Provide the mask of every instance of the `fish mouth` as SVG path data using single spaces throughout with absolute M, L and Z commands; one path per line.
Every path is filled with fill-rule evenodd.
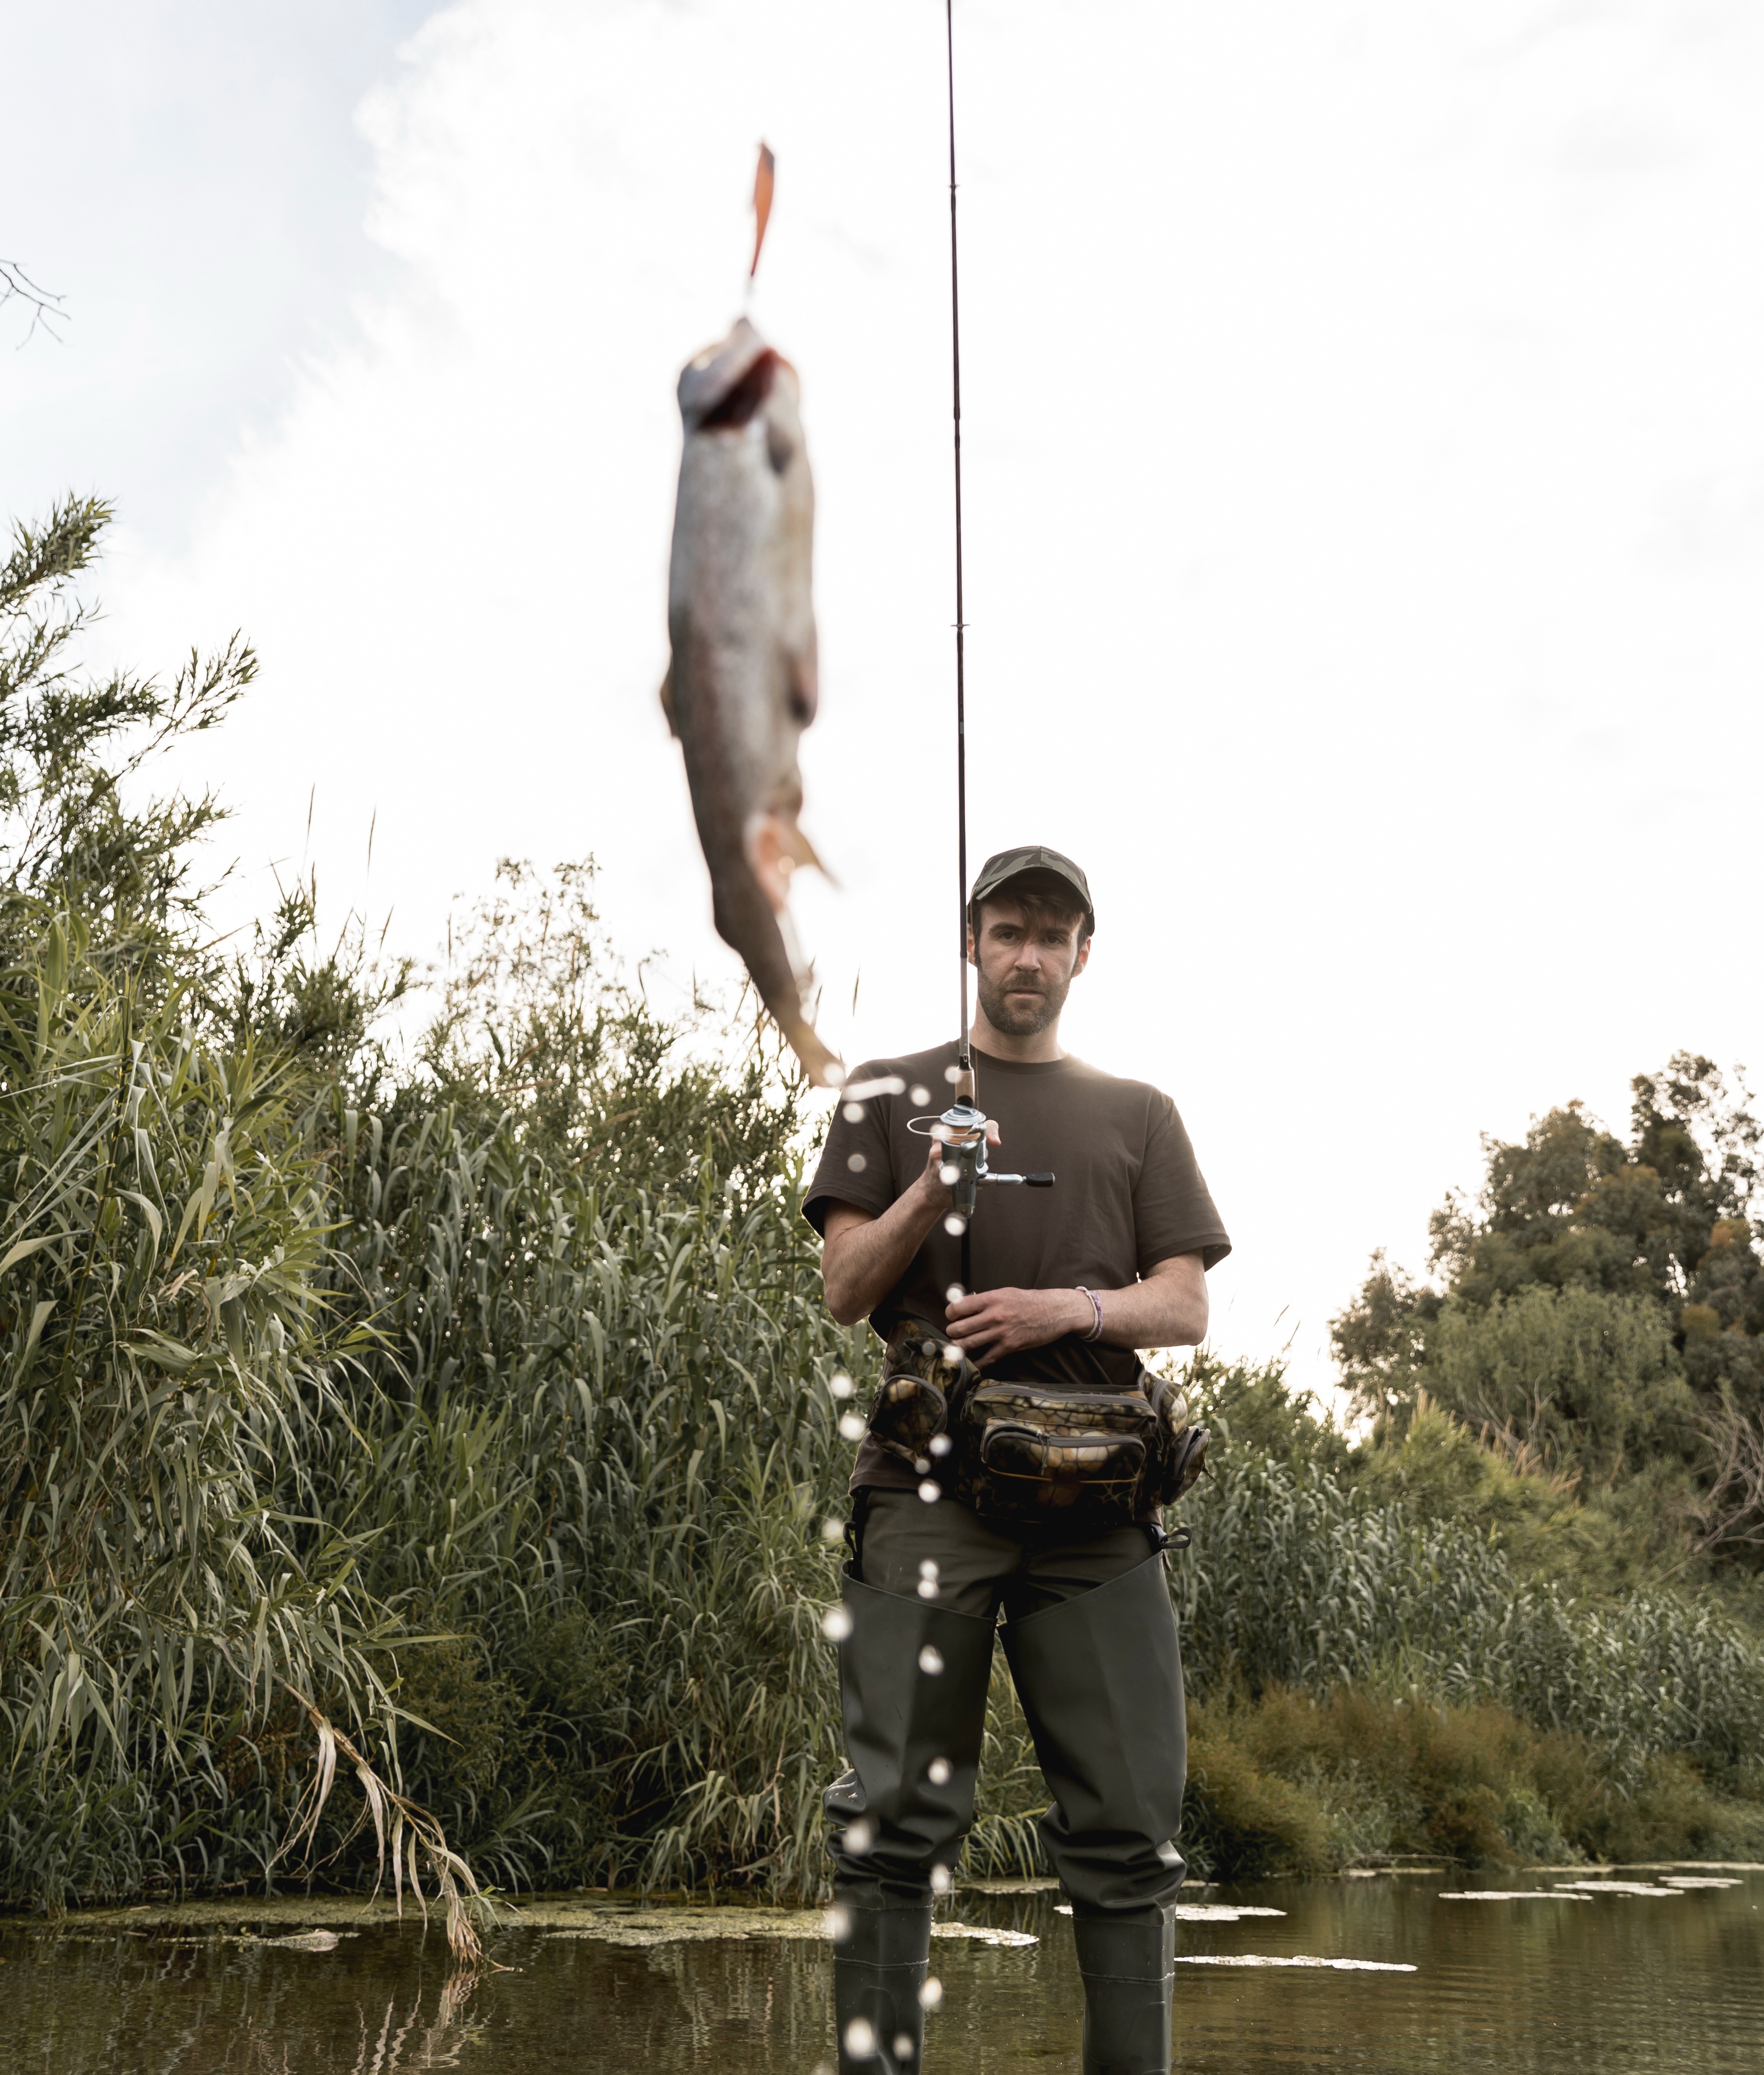
M 746 318 L 742 318 L 723 341 L 698 354 L 682 371 L 678 385 L 679 405 L 687 430 L 738 429 L 749 422 L 763 407 L 772 390 L 780 366 L 788 366 Z
M 781 357 L 768 347 L 717 404 L 698 419 L 697 430 L 735 429 L 746 425 L 763 408 L 774 385 Z

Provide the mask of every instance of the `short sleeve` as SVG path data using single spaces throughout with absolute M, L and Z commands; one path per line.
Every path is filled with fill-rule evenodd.
M 1133 1191 L 1135 1238 L 1139 1274 L 1145 1275 L 1162 1261 L 1191 1252 L 1200 1253 L 1207 1270 L 1231 1252 L 1231 1243 L 1199 1168 L 1189 1137 L 1174 1104 L 1165 1095 L 1153 1095 L 1148 1115 L 1145 1153 Z
M 842 1202 L 876 1216 L 892 1206 L 897 1193 L 892 1153 L 891 1117 L 894 1096 L 872 1097 L 858 1104 L 839 1104 L 834 1108 L 813 1180 L 802 1204 L 803 1214 L 818 1235 L 824 1236 L 827 1207 L 831 1202 Z M 871 1062 L 858 1068 L 849 1078 L 855 1083 L 884 1077 L 887 1066 Z M 862 1112 L 855 1120 L 847 1117 L 848 1108 Z

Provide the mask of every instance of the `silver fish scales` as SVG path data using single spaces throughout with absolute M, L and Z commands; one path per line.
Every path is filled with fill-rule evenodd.
M 685 433 L 669 579 L 669 623 L 672 656 L 661 698 L 673 731 L 681 743 L 719 935 L 740 955 L 761 998 L 812 1082 L 836 1086 L 840 1066 L 813 1029 L 803 1006 L 802 978 L 787 940 L 789 877 L 797 865 L 818 862 L 797 820 L 803 798 L 797 749 L 818 706 L 817 646 L 811 590 L 814 490 L 799 414 L 795 370 L 742 317 L 723 340 L 698 354 L 683 369 L 677 388 Z

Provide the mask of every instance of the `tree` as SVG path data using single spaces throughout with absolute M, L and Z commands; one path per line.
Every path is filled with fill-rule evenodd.
M 17 300 L 31 313 L 21 345 L 27 343 L 39 327 L 59 341 L 60 336 L 54 326 L 66 317 L 61 294 L 43 288 L 14 261 L 0 260 L 0 309 Z
M 1414 1283 L 1376 1255 L 1365 1285 L 1331 1327 L 1344 1380 L 1364 1411 L 1400 1419 L 1433 1375 L 1448 1307 L 1454 1335 L 1531 1290 L 1597 1291 L 1612 1302 L 1603 1332 L 1622 1335 L 1621 1304 L 1658 1306 L 1676 1361 L 1706 1406 L 1726 1398 L 1754 1420 L 1764 1410 L 1764 1275 L 1749 1213 L 1757 1184 L 1761 1129 L 1741 1075 L 1729 1079 L 1707 1058 L 1679 1052 L 1659 1074 L 1635 1078 L 1628 1143 L 1600 1125 L 1578 1101 L 1547 1112 L 1518 1144 L 1485 1138 L 1486 1178 L 1473 1202 L 1454 1195 L 1432 1217 L 1430 1263 L 1443 1287 Z
M 124 797 L 133 779 L 176 739 L 215 727 L 255 678 L 257 659 L 238 634 L 215 656 L 191 653 L 171 683 L 119 670 L 95 679 L 74 669 L 72 648 L 97 615 L 97 607 L 72 597 L 74 583 L 93 563 L 113 510 L 100 499 L 69 498 L 56 505 L 42 526 L 15 524 L 11 549 L 0 569 L 0 964 L 11 964 L 76 894 L 96 967 L 131 971 L 138 984 L 147 984 L 174 941 L 185 938 L 204 891 L 193 880 L 193 848 L 225 814 L 213 793 L 169 795 L 132 807 Z

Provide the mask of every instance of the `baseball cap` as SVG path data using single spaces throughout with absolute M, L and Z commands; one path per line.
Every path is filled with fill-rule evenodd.
M 1025 846 L 997 853 L 988 859 L 973 883 L 969 908 L 971 917 L 977 903 L 1018 876 L 1032 872 L 1046 872 L 1058 877 L 1070 885 L 1083 905 L 1087 928 L 1095 930 L 1095 911 L 1084 872 L 1069 858 L 1046 846 Z

